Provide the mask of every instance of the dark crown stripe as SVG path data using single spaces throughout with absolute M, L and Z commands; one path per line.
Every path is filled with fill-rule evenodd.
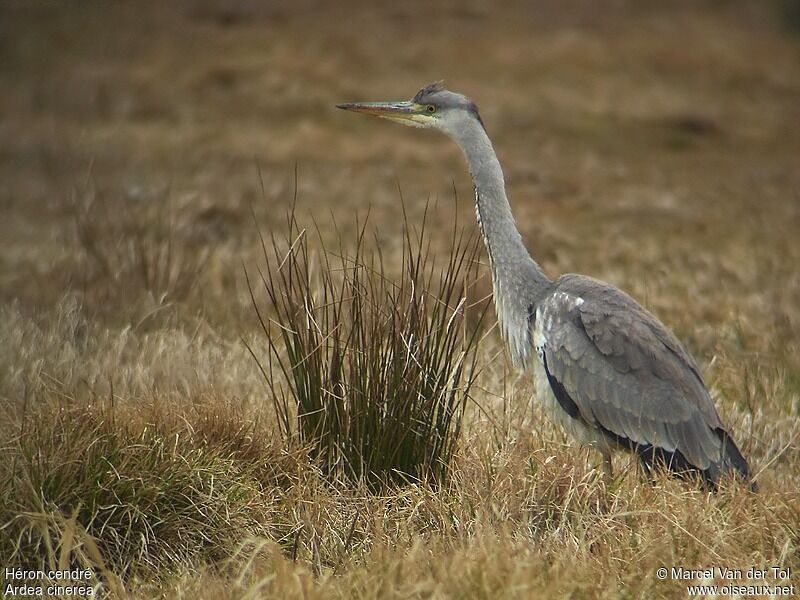
M 444 90 L 443 83 L 443 79 L 438 81 L 434 82 L 427 85 L 418 91 L 416 95 L 413 97 L 412 101 L 416 102 L 420 102 L 423 98 L 429 94 L 440 91 Z

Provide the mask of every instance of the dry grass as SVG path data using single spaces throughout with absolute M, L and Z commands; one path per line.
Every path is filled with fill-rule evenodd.
M 413 2 L 392 8 L 367 2 L 345 23 L 334 5 L 180 3 L 168 5 L 4 6 L 0 26 L 0 163 L 3 253 L 0 257 L 0 450 L 0 566 L 86 566 L 115 597 L 254 598 L 684 598 L 686 583 L 655 577 L 659 566 L 789 567 L 796 586 L 800 565 L 800 176 L 800 41 L 781 18 L 793 18 L 791 2 L 619 2 L 599 13 L 591 3 L 542 2 L 488 10 L 479 4 L 434 8 Z M 616 459 L 617 480 L 605 487 L 592 468 L 597 458 L 572 446 L 542 417 L 528 380 L 510 372 L 494 330 L 476 350 L 478 370 L 443 479 L 376 487 L 328 469 L 307 444 L 285 444 L 272 394 L 244 341 L 262 358 L 269 352 L 245 277 L 266 267 L 258 233 L 284 235 L 298 165 L 297 213 L 300 224 L 320 230 L 308 253 L 318 286 L 324 245 L 352 258 L 359 229 L 352 213 L 372 208 L 364 250 L 381 252 L 387 282 L 405 282 L 400 180 L 411 226 L 421 224 L 430 197 L 430 256 L 447 263 L 454 217 L 471 224 L 471 191 L 461 157 L 446 139 L 335 114 L 336 101 L 411 95 L 420 84 L 443 77 L 477 99 L 506 169 L 510 196 L 525 237 L 549 273 L 585 272 L 627 289 L 669 324 L 697 357 L 721 412 L 758 476 L 759 493 L 731 486 L 714 495 L 670 479 L 644 484 L 623 455 Z M 485 266 L 479 264 L 474 300 L 489 292 Z M 275 318 L 267 293 L 253 285 L 256 304 Z

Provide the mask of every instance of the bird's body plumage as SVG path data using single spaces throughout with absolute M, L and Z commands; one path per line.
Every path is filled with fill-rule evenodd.
M 564 275 L 555 282 L 553 291 L 536 309 L 533 321 L 534 337 L 541 389 L 547 389 L 541 380 L 546 379 L 562 413 L 574 422 L 571 427 L 583 431 L 575 436 L 605 453 L 618 447 L 635 451 L 647 467 L 660 460 L 674 471 L 697 471 L 710 483 L 715 485 L 721 475 L 731 470 L 747 474 L 747 464 L 724 428 L 695 361 L 666 327 L 627 294 L 608 284 L 580 275 Z
M 410 102 L 340 106 L 418 126 L 439 128 L 452 137 L 463 149 L 475 187 L 476 213 L 491 265 L 494 301 L 499 325 L 514 365 L 533 373 L 537 394 L 549 417 L 575 439 L 600 451 L 609 466 L 611 450 L 624 449 L 636 453 L 648 470 L 658 464 L 677 474 L 698 473 L 714 488 L 721 476 L 733 472 L 749 478 L 749 465 L 723 426 L 696 362 L 662 323 L 628 295 L 613 286 L 582 275 L 565 275 L 552 282 L 527 251 L 515 222 L 506 195 L 502 169 L 473 101 L 434 84 L 421 89 Z

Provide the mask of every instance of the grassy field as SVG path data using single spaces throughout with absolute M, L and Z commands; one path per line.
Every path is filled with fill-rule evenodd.
M 120 598 L 684 598 L 689 581 L 657 577 L 657 568 L 789 569 L 788 579 L 765 582 L 800 586 L 800 42 L 796 1 L 655 1 L 464 3 L 185 2 L 5 3 L 0 8 L 0 447 L 0 580 L 6 589 L 6 568 L 90 568 L 89 582 Z M 453 231 L 474 234 L 473 193 L 459 150 L 446 138 L 336 111 L 336 102 L 409 98 L 424 84 L 441 78 L 476 101 L 505 168 L 509 197 L 528 246 L 550 275 L 579 271 L 621 286 L 668 323 L 697 359 L 721 414 L 758 475 L 758 494 L 731 484 L 715 495 L 673 479 L 644 482 L 627 456 L 615 457 L 616 479 L 607 485 L 596 475 L 597 456 L 576 447 L 540 413 L 529 377 L 511 371 L 490 311 L 479 321 L 490 287 L 483 250 L 457 276 L 444 309 L 438 272 L 452 254 Z M 269 300 L 269 280 L 300 229 L 307 260 L 293 264 L 312 293 L 367 295 L 346 323 L 366 324 L 343 361 L 372 391 L 323 447 L 293 420 L 292 376 L 278 367 L 293 362 L 280 336 L 292 314 Z M 438 409 L 414 402 L 380 357 L 403 355 L 397 331 L 450 342 L 419 347 L 442 374 L 460 373 L 429 393 L 453 401 L 453 420 L 442 426 L 448 444 L 418 456 L 383 428 L 378 458 L 385 459 L 395 443 L 416 477 L 361 477 L 347 458 L 359 414 L 375 409 L 374 424 L 402 400 L 407 423 Z M 337 369 L 331 350 L 302 398 L 328 406 L 320 387 Z M 427 245 L 412 293 L 408 259 L 425 220 Z M 346 279 L 357 252 L 363 268 L 383 264 L 383 278 Z M 479 332 L 463 356 L 458 342 Z

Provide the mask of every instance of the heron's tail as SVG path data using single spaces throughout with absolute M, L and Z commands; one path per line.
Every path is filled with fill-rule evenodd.
M 727 475 L 732 474 L 736 475 L 749 482 L 752 491 L 757 491 L 757 484 L 752 479 L 751 471 L 747 462 L 732 437 L 724 429 L 718 428 L 714 431 L 722 443 L 722 455 L 720 461 L 711 465 L 704 473 L 705 478 L 714 490 L 717 487 L 719 480 Z

